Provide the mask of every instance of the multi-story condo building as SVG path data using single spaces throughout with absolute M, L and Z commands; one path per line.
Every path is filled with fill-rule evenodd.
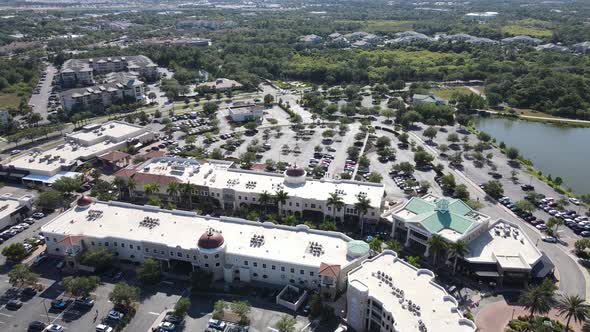
M 95 75 L 103 75 L 112 72 L 119 72 L 123 71 L 132 72 L 150 81 L 157 79 L 157 65 L 150 59 L 142 54 L 137 56 L 107 57 L 100 58 L 74 59 L 68 60 L 63 64 L 59 74 L 60 81 L 62 88 L 70 88 L 80 86 L 88 86 L 95 85 Z
M 293 227 L 224 217 L 216 218 L 198 215 L 192 212 L 162 209 L 155 207 L 116 202 L 96 202 L 87 197 L 80 197 L 76 206 L 66 211 L 42 227 L 42 234 L 46 237 L 48 254 L 66 257 L 67 267 L 74 269 L 78 266 L 80 253 L 88 249 L 107 248 L 116 258 L 140 263 L 149 257 L 160 261 L 165 270 L 188 273 L 195 270 L 203 270 L 212 273 L 214 280 L 249 282 L 255 281 L 278 285 L 292 285 L 309 289 L 318 289 L 325 295 L 332 296 L 345 288 L 347 273 L 359 265 L 369 254 L 369 245 L 362 241 L 355 241 L 341 233 L 309 229 L 305 224 Z
M 441 286 L 434 282 L 434 273 L 426 269 L 417 269 L 399 258 L 395 252 L 387 250 L 373 258 L 364 261 L 361 265 L 348 273 L 347 302 L 347 324 L 358 332 L 372 331 L 379 332 L 439 332 L 443 331 L 456 332 L 476 332 L 476 325 L 470 320 L 463 317 L 458 306 L 458 301 Z
M 78 110 L 102 110 L 112 104 L 121 101 L 130 100 L 134 102 L 140 102 L 145 100 L 144 83 L 136 79 L 132 79 L 122 83 L 118 82 L 109 83 L 83 88 L 70 89 L 60 94 L 62 104 L 65 111 L 70 112 Z
M 319 180 L 307 179 L 305 169 L 295 166 L 290 167 L 282 174 L 260 172 L 231 168 L 232 162 L 212 160 L 204 163 L 189 159 L 166 157 L 150 159 L 137 168 L 121 170 L 114 175 L 124 178 L 132 177 L 137 184 L 136 189 L 141 196 L 145 184 L 154 183 L 160 184 L 161 199 L 167 199 L 167 185 L 172 182 L 192 184 L 195 188 L 195 195 L 204 199 L 210 199 L 217 205 L 229 211 L 236 210 L 243 206 L 258 205 L 260 194 L 266 192 L 272 195 L 281 190 L 288 194 L 286 201 L 278 206 L 282 215 L 293 214 L 297 217 L 330 216 L 342 221 L 345 217 L 357 218 L 359 214 L 355 206 L 360 198 L 368 199 L 370 205 L 366 212 L 361 214 L 363 220 L 377 222 L 380 218 L 380 213 L 385 192 L 383 184 L 345 180 Z M 341 206 L 332 206 L 327 204 L 329 196 L 335 193 L 343 200 Z

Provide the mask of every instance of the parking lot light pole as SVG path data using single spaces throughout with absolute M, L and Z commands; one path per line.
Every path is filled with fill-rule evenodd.
M 42 300 L 42 301 L 45 311 L 48 323 L 48 324 L 52 324 L 51 323 L 48 313 L 48 310 L 46 306 L 45 300 Z

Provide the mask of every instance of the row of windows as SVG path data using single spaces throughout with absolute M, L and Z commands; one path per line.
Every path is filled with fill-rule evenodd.
M 125 243 L 123 243 L 113 242 L 113 246 L 118 248 L 119 244 L 121 248 L 125 248 Z M 136 245 L 135 248 L 133 244 L 128 244 L 129 248 L 132 249 L 141 250 L 141 246 Z M 107 247 L 109 247 L 109 242 L 104 242 L 104 246 Z M 94 246 L 96 245 L 94 241 L 91 241 L 91 245 Z M 98 246 L 102 246 L 103 244 L 102 242 L 98 242 Z M 147 249 L 146 250 L 147 252 Z
M 299 274 L 303 275 L 305 274 L 305 270 L 301 269 L 299 270 Z M 252 262 L 252 266 L 254 267 L 258 267 L 258 263 L 256 262 Z M 266 263 L 262 263 L 264 264 L 261 264 L 263 269 L 265 269 L 267 268 L 267 264 Z M 273 265 L 271 265 L 271 270 L 276 270 L 277 266 Z M 287 269 L 283 266 L 281 266 L 280 269 L 283 272 L 287 271 L 285 270 Z M 245 260 L 244 263 L 245 266 L 249 266 L 249 261 Z M 295 273 L 295 268 L 290 268 L 290 273 Z M 316 274 L 312 271 L 310 271 L 309 274 L 310 276 L 314 276 Z

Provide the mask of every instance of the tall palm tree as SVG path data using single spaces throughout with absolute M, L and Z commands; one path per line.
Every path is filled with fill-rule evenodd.
M 585 322 L 582 328 L 582 332 L 590 332 L 590 322 L 586 322 L 586 324 Z
M 453 268 L 453 275 L 456 271 L 456 266 L 459 258 L 463 258 L 464 256 L 468 251 L 467 244 L 463 241 L 460 240 L 451 244 L 449 247 L 449 257 L 454 257 Z
M 282 205 L 285 204 L 289 197 L 288 193 L 284 191 L 281 189 L 282 190 L 277 190 L 274 195 L 274 201 L 276 202 L 278 209 L 279 213 L 279 217 L 281 215 Z
M 193 185 L 189 182 L 188 183 L 182 184 L 181 187 L 181 191 L 182 197 L 188 200 L 188 203 L 189 209 L 193 210 L 192 209 L 192 198 L 195 190 Z
M 573 318 L 575 322 L 581 322 L 585 321 L 588 316 L 588 311 L 589 307 L 583 298 L 577 295 L 571 295 L 567 296 L 563 296 L 557 303 L 556 307 L 559 312 L 560 316 L 564 316 L 567 318 L 566 327 L 565 331 L 569 331 L 569 327 L 570 321 Z
M 370 207 L 370 203 L 371 203 L 370 199 L 369 199 L 364 196 L 357 196 L 357 201 L 354 205 L 354 206 L 357 211 L 359 219 L 360 226 L 361 236 L 363 235 L 364 223 L 364 217 Z
M 433 234 L 430 239 L 428 239 L 427 243 L 429 247 L 429 251 L 431 254 L 433 258 L 433 265 L 436 266 L 437 256 L 439 255 L 440 251 L 446 249 L 448 245 L 448 244 L 445 239 L 441 236 L 437 234 Z
M 342 208 L 345 204 L 342 197 L 339 193 L 335 192 L 331 193 L 330 193 L 328 198 L 326 204 L 328 207 L 332 207 L 332 216 L 335 217 L 336 211 Z M 325 219 L 325 214 L 324 216 L 324 221 Z
M 137 187 L 137 181 L 130 177 L 127 181 L 127 185 L 128 193 L 131 201 L 133 199 L 136 187 Z
M 535 286 L 537 287 L 527 288 L 524 293 L 522 293 L 519 299 L 520 304 L 526 308 L 530 313 L 530 319 L 532 319 L 535 313 L 545 314 L 551 310 L 551 297 L 541 286 Z
M 179 186 L 177 182 L 170 182 L 168 185 L 166 192 L 172 198 L 170 199 L 176 203 L 179 192 Z
M 263 208 L 264 212 L 264 217 L 265 215 L 266 217 L 268 204 L 272 201 L 273 198 L 272 195 L 266 190 L 259 194 L 258 199 L 260 207 Z
M 125 180 L 123 178 L 117 177 L 113 180 L 113 185 L 115 185 L 118 191 L 118 196 L 120 200 L 123 192 L 123 190 L 127 184 Z

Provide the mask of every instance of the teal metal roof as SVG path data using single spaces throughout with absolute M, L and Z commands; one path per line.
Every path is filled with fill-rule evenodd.
M 435 234 L 444 229 L 450 229 L 459 233 L 463 234 L 473 225 L 474 221 L 465 215 L 473 211 L 467 204 L 460 200 L 456 199 L 448 201 L 448 211 L 441 211 L 437 210 L 437 204 L 423 200 L 423 198 L 413 197 L 404 208 L 416 214 L 416 216 L 412 217 L 411 221 L 419 223 L 431 233 Z

